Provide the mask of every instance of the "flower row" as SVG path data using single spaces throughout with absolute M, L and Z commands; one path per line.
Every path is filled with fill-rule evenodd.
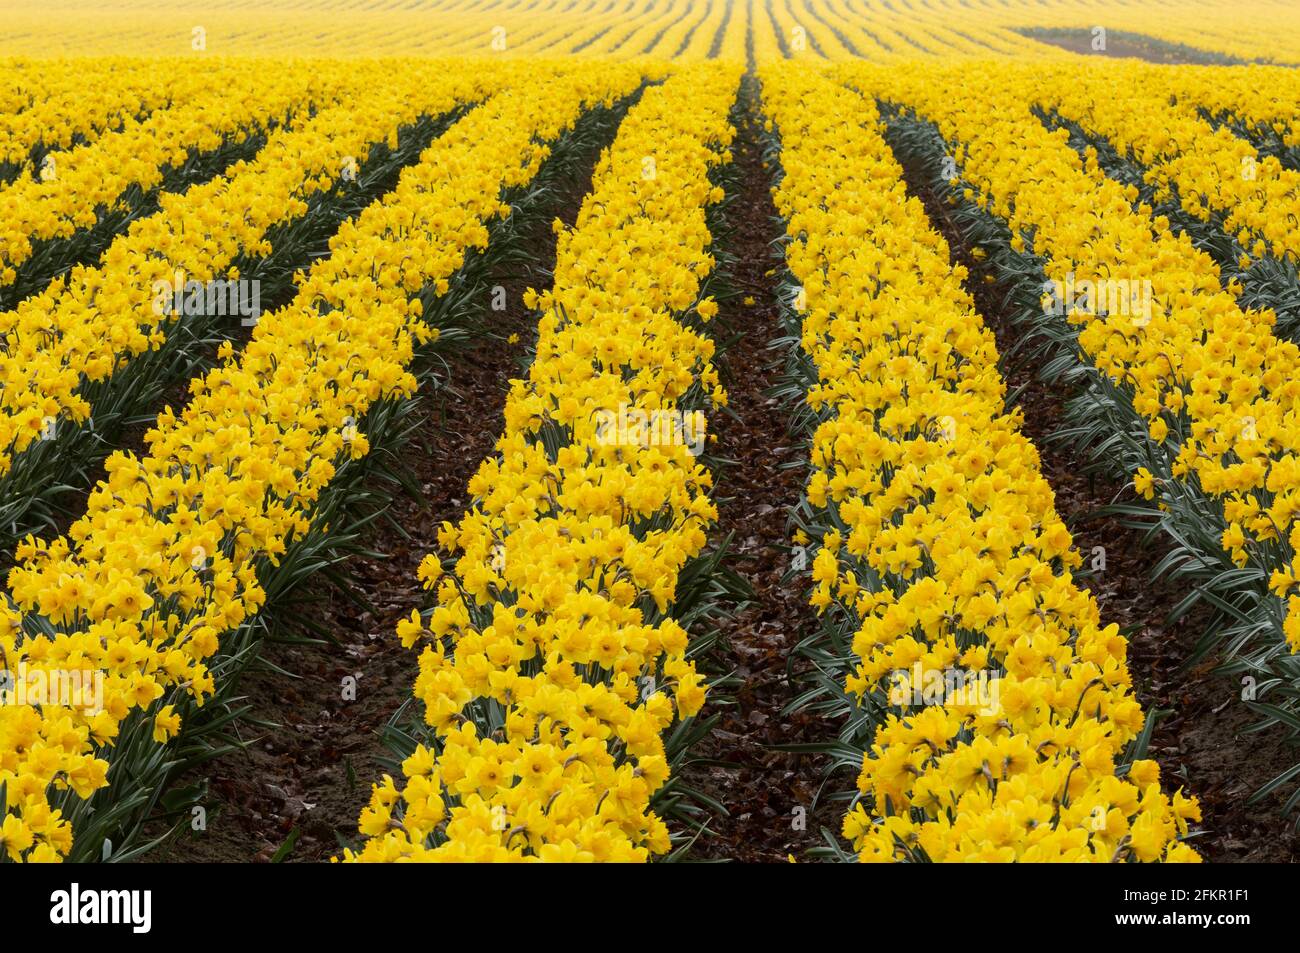
M 536 356 L 527 379 L 514 382 L 505 408 L 505 432 L 468 486 L 476 502 L 457 525 L 445 524 L 438 543 L 449 556 L 446 576 L 436 555 L 427 556 L 419 576 L 437 595 L 437 606 L 404 622 L 397 633 L 407 647 L 422 643 L 415 689 L 428 725 L 425 741 L 403 762 L 401 783 L 385 775 L 359 819 L 365 845 L 348 860 L 646 860 L 669 850 L 671 835 L 654 808 L 655 795 L 669 779 L 673 755 L 662 736 L 676 721 L 692 718 L 704 703 L 704 682 L 689 658 L 688 633 L 670 615 L 679 574 L 702 550 L 717 510 L 708 495 L 712 480 L 693 443 L 617 422 L 670 417 L 704 438 L 703 407 L 726 402 L 712 360 L 715 345 L 701 330 L 717 309 L 700 287 L 714 266 L 706 211 L 724 196 L 709 174 L 730 159 L 730 113 L 740 72 L 729 65 L 690 67 L 647 91 L 621 124 L 615 142 L 599 163 L 574 229 L 560 231 L 554 287 L 533 302 L 543 310 Z
M 943 238 L 931 228 L 922 203 L 907 195 L 900 168 L 878 131 L 880 117 L 871 101 L 810 71 L 776 67 L 763 73 L 765 111 L 779 143 L 783 178 L 774 196 L 787 228 L 786 264 L 802 292 L 796 305 L 801 347 L 817 373 L 806 402 L 818 414 L 805 497 L 817 540 L 811 601 L 853 656 L 841 659 L 847 696 L 867 722 L 857 801 L 842 831 L 862 860 L 1027 861 L 1195 860 L 1195 852 L 1178 841 L 1199 811 L 1194 803 L 1162 792 L 1156 763 L 1125 756 L 1146 720 L 1130 686 L 1125 639 L 1100 620 L 1096 602 L 1071 577 L 1081 561 L 1057 512 L 1033 444 L 1019 431 L 1019 414 L 1004 410 L 1005 391 L 992 335 L 982 324 Z
M 116 208 L 132 193 L 147 194 L 163 183 L 165 171 L 182 167 L 191 155 L 250 140 L 294 116 L 305 116 L 311 108 L 336 102 L 347 73 L 323 73 L 308 64 L 269 69 L 233 62 L 183 74 L 172 93 L 172 105 L 141 119 L 131 119 L 121 129 L 65 151 L 49 153 L 42 166 L 0 190 L 0 286 L 12 284 L 41 241 L 66 239 L 96 223 L 103 212 Z
M 172 62 L 111 60 L 53 62 L 30 76 L 30 83 L 15 79 L 11 89 L 0 93 L 0 182 L 5 179 L 5 166 L 10 166 L 16 174 L 28 166 L 34 149 L 39 147 L 48 151 L 67 150 L 74 142 L 89 143 L 105 133 L 121 129 L 126 123 L 173 104 L 182 70 L 177 70 Z M 28 171 L 38 175 L 39 166 Z
M 15 457 L 37 441 L 57 437 L 63 423 L 86 424 L 95 411 L 82 394 L 85 384 L 106 380 L 142 352 L 161 348 L 177 322 L 184 320 L 164 294 L 240 275 L 227 271 L 238 256 L 261 257 L 272 251 L 266 236 L 276 227 L 305 215 L 312 199 L 353 182 L 373 144 L 396 146 L 397 129 L 425 115 L 437 116 L 481 97 L 512 72 L 508 69 L 477 79 L 438 60 L 392 73 L 391 64 L 359 64 L 348 69 L 349 100 L 323 109 L 310 118 L 276 131 L 253 160 L 241 162 L 214 180 L 162 198 L 157 214 L 138 220 L 109 246 L 98 266 L 76 266 L 68 277 L 0 316 L 4 347 L 0 351 L 0 478 L 8 471 Z
M 81 520 L 54 542 L 25 541 L 0 608 L 0 651 L 11 669 L 38 673 L 85 672 L 99 680 L 102 696 L 93 707 L 56 698 L 44 704 L 0 705 L 0 787 L 7 793 L 6 850 L 27 860 L 55 860 L 73 848 L 73 832 L 100 819 L 112 801 L 131 797 L 130 782 L 151 763 L 154 749 L 181 729 L 178 713 L 211 697 L 216 688 L 210 666 L 225 640 L 254 617 L 267 597 L 261 581 L 314 527 L 314 508 L 340 468 L 370 449 L 360 428 L 369 409 L 412 394 L 414 353 L 439 333 L 422 320 L 422 295 L 441 296 L 469 253 L 486 245 L 489 222 L 510 212 L 501 195 L 530 181 L 556 141 L 589 106 L 627 95 L 641 80 L 637 68 L 621 66 L 566 73 L 535 67 L 528 82 L 488 100 L 429 146 L 386 198 L 343 226 L 330 242 L 331 255 L 312 266 L 292 303 L 263 317 L 243 353 L 191 384 L 192 398 L 181 415 L 166 410 L 146 438 L 147 455 L 113 454 Z M 99 851 L 95 842 L 81 846 L 81 853 Z
M 1108 401 L 1143 427 L 1136 435 L 1122 422 L 1115 424 L 1117 436 L 1140 445 L 1123 463 L 1148 499 L 1158 492 L 1175 511 L 1201 518 L 1207 497 L 1218 509 L 1220 553 L 1239 567 L 1251 566 L 1277 595 L 1289 599 L 1289 611 L 1261 602 L 1262 624 L 1273 637 L 1300 648 L 1300 589 L 1294 551 L 1300 540 L 1300 412 L 1300 348 L 1273 335 L 1274 313 L 1243 309 L 1221 285 L 1214 261 L 1161 221 L 1132 208 L 1134 186 L 1122 186 L 1085 165 L 1065 141 L 1067 131 L 1048 132 L 1029 108 L 1030 94 L 1024 74 L 977 67 L 974 79 L 940 67 L 882 72 L 866 67 L 848 70 L 849 81 L 933 124 L 950 150 L 955 202 L 963 198 L 1007 226 L 1011 251 L 1033 261 L 1054 291 L 1044 295 L 1076 332 L 1078 355 L 1099 373 L 1092 379 L 1108 388 Z M 959 98 L 950 92 L 958 83 L 968 92 Z
M 1204 222 L 1216 222 L 1256 258 L 1269 255 L 1300 265 L 1300 172 L 1284 167 L 1275 156 L 1261 156 L 1253 145 L 1222 126 L 1216 128 L 1196 111 L 1191 96 L 1172 106 L 1170 100 L 1184 70 L 1157 69 L 1144 64 L 1107 64 L 1104 69 L 1035 70 L 1028 79 L 1032 100 L 1080 124 L 1089 132 L 1105 138 L 1123 155 L 1130 155 L 1144 167 L 1146 181 L 1155 187 L 1156 202 L 1173 196 L 1187 213 Z

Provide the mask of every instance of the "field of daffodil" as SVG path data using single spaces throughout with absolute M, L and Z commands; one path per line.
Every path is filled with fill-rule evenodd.
M 83 0 L 0 6 L 0 862 L 129 861 L 203 837 L 214 778 L 272 725 L 254 686 L 300 679 L 276 643 L 311 644 L 352 701 L 378 677 L 361 659 L 380 653 L 392 697 L 356 735 L 346 791 L 324 808 L 330 861 L 660 861 L 707 856 L 718 827 L 792 826 L 779 860 L 1191 862 L 1217 858 L 1226 808 L 1201 786 L 1212 757 L 1180 754 L 1175 689 L 1153 687 L 1150 645 L 1186 663 L 1180 672 L 1263 736 L 1293 741 L 1300 724 L 1300 12 L 1282 0 L 1098 0 L 658 0 L 638 6 L 579 0 L 436 0 L 399 10 L 376 3 L 127 0 L 110 14 Z M 462 423 L 483 429 L 467 480 L 449 493 L 409 470 L 486 353 L 510 353 L 499 406 L 475 406 Z M 1249 809 L 1289 827 L 1300 804 L 1300 763 L 1275 751 L 1257 767 Z M 306 638 L 285 638 L 304 604 L 329 589 L 364 607 L 365 650 L 345 649 L 326 615 Z M 777 693 L 760 708 L 745 614 L 758 612 L 781 589 Z M 779 443 L 799 473 L 791 498 L 739 499 Z M 414 551 L 416 562 L 367 592 L 349 579 Z M 350 718 L 348 705 L 302 690 L 303 717 Z M 1108 584 L 1105 551 L 1136 539 L 1143 550 Z M 396 497 L 441 515 L 429 526 L 392 516 Z M 1111 596 L 1124 587 L 1155 592 L 1145 612 Z M 763 759 L 728 758 L 762 732 Z M 1127 536 L 1097 539 L 1098 513 Z M 773 541 L 751 518 L 777 513 Z

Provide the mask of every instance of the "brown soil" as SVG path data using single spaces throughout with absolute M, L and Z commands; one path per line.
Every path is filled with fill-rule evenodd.
M 1256 719 L 1239 701 L 1241 685 L 1215 672 L 1212 658 L 1185 671 L 1185 664 L 1209 621 L 1208 613 L 1197 609 L 1171 626 L 1166 619 L 1187 591 L 1176 584 L 1152 581 L 1151 572 L 1168 551 L 1163 536 L 1146 542 L 1141 532 L 1126 527 L 1116 518 L 1097 511 L 1116 502 L 1133 502 L 1132 489 L 1087 473 L 1090 461 L 1084 453 L 1053 438 L 1061 426 L 1065 398 L 1038 380 L 1035 366 L 1003 366 L 1009 392 L 1024 386 L 1017 399 L 1024 416 L 1023 431 L 1040 451 L 1042 471 L 1055 491 L 1057 509 L 1075 536 L 1075 545 L 1088 562 L 1094 547 L 1105 547 L 1106 570 L 1079 581 L 1093 592 L 1104 620 L 1129 633 L 1129 665 L 1137 695 L 1147 713 L 1162 710 L 1148 754 L 1159 762 L 1164 785 L 1170 792 L 1180 787 L 1200 799 L 1203 831 L 1191 841 L 1207 862 L 1288 862 L 1300 855 L 1300 838 L 1280 811 L 1291 789 L 1285 788 L 1260 804 L 1246 804 L 1251 793 L 1295 763 L 1300 753 L 1276 733 L 1244 734 Z M 982 317 L 994 333 L 1000 353 L 1008 354 L 1018 334 L 998 293 L 982 280 L 990 269 L 974 261 L 943 206 L 909 168 L 908 189 L 920 197 L 953 250 L 953 260 L 963 263 L 972 275 L 967 284 Z
M 312 580 L 300 628 L 326 630 L 338 644 L 270 641 L 263 647 L 259 665 L 241 680 L 240 690 L 254 705 L 240 734 L 255 741 L 244 752 L 212 761 L 176 783 L 179 787 L 208 778 L 208 831 L 199 835 L 186 831 L 154 854 L 152 859 L 171 861 L 268 861 L 296 827 L 300 833 L 287 861 L 324 861 L 340 853 L 340 842 L 355 843 L 357 817 L 391 755 L 379 734 L 410 693 L 416 670 L 416 653 L 402 648 L 394 633 L 398 621 L 426 603 L 415 573 L 421 560 L 434 547 L 439 524 L 458 519 L 470 503 L 465 486 L 504 428 L 503 409 L 510 379 L 520 376 L 523 358 L 536 336 L 536 315 L 521 305 L 525 288 L 550 286 L 556 243 L 549 214 L 539 216 L 523 246 L 535 252 L 528 266 L 496 274 L 491 281 L 507 288 L 508 307 L 501 313 L 487 312 L 494 334 L 451 356 L 451 384 L 421 393 L 418 430 L 400 456 L 422 487 L 421 499 L 396 496 L 387 516 L 368 529 L 363 547 L 383 557 L 352 557 L 343 567 L 351 588 L 372 604 L 366 609 L 323 580 Z M 590 179 L 569 188 L 557 215 L 571 225 Z M 342 680 L 357 675 L 355 701 L 342 700 Z M 506 342 L 511 333 L 521 336 L 517 345 Z M 262 721 L 275 727 L 247 727 Z
M 1094 50 L 1092 46 L 1093 38 L 1090 30 L 1048 32 L 1024 31 L 1025 35 L 1036 41 L 1055 46 L 1074 53 L 1105 58 L 1134 58 L 1157 64 L 1200 64 L 1229 62 L 1228 58 L 1213 53 L 1181 48 L 1167 45 L 1153 38 L 1141 38 L 1135 34 L 1125 34 L 1107 33 L 1105 50 Z
M 842 808 L 816 796 L 825 774 L 825 758 L 777 751 L 779 745 L 823 743 L 834 739 L 839 725 L 804 714 L 782 714 L 797 688 L 786 676 L 793 647 L 817 625 L 802 581 L 782 582 L 790 557 L 788 510 L 800 499 L 807 451 L 802 440 L 790 433 L 788 417 L 778 400 L 766 393 L 778 383 L 780 353 L 769 346 L 780 334 L 773 278 L 766 274 L 778 265 L 769 243 L 776 235 L 769 174 L 763 167 L 753 114 L 741 124 L 733 150 L 741 187 L 729 210 L 732 233 L 727 249 L 738 260 L 728 276 L 739 295 L 721 306 L 718 322 L 742 335 L 725 353 L 730 415 L 716 414 L 711 421 L 719 456 L 736 462 L 718 474 L 720 520 L 715 538 L 733 534 L 729 564 L 753 588 L 753 599 L 722 624 L 723 641 L 707 664 L 741 680 L 730 703 L 708 703 L 702 716 L 720 711 L 722 717 L 714 731 L 691 751 L 698 761 L 683 771 L 683 781 L 726 806 L 727 816 L 714 816 L 691 852 L 694 859 L 729 859 L 751 862 L 782 862 L 823 844 L 821 826 L 838 833 Z M 804 666 L 794 665 L 795 682 Z M 756 300 L 753 305 L 742 304 L 746 295 Z

